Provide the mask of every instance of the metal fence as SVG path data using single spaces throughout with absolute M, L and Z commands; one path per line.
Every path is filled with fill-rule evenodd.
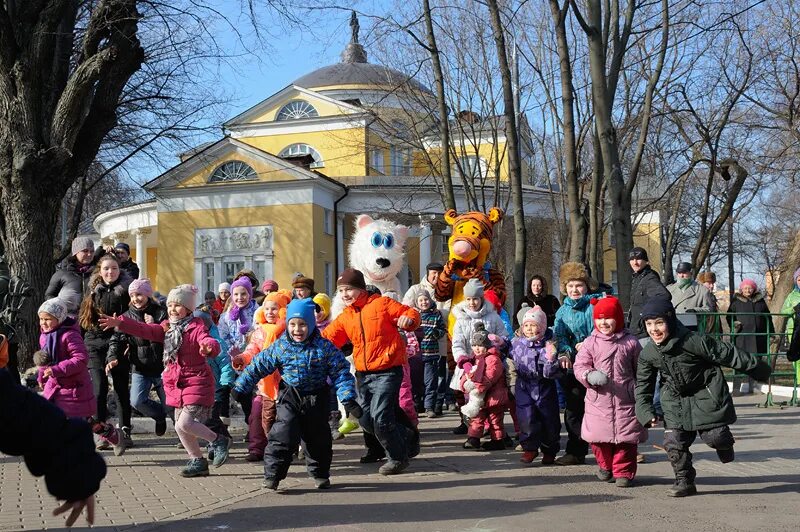
M 798 393 L 797 364 L 790 362 L 785 358 L 790 337 L 784 332 L 777 332 L 785 330 L 784 324 L 791 314 L 770 313 L 720 313 L 698 312 L 678 315 L 683 323 L 701 333 L 735 344 L 742 344 L 744 339 L 753 339 L 755 344 L 761 344 L 762 348 L 748 351 L 757 356 L 766 358 L 773 371 L 767 383 L 766 400 L 759 406 L 766 407 L 799 406 Z M 766 330 L 761 332 L 737 331 L 733 320 L 746 316 L 756 316 L 764 319 Z M 773 395 L 773 386 L 776 380 L 784 381 L 792 390 L 789 401 L 775 402 Z M 749 376 L 729 369 L 725 376 L 735 384 L 739 380 L 750 381 Z M 766 341 L 758 341 L 762 337 Z

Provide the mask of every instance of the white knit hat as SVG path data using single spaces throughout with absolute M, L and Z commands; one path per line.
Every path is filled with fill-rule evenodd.
M 230 292 L 231 287 L 230 283 L 224 282 L 219 284 L 218 288 L 217 293 L 224 291 Z
M 546 315 L 540 306 L 537 305 L 532 308 L 526 311 L 522 321 L 523 324 L 527 322 L 533 322 L 537 324 L 539 332 L 539 334 L 543 334 L 547 327 L 547 317 Z
M 42 303 L 37 312 L 37 314 L 45 313 L 54 317 L 60 324 L 67 318 L 68 308 L 67 304 L 59 298 L 52 298 Z
M 188 284 L 182 284 L 171 290 L 168 295 L 167 300 L 167 304 L 174 302 L 178 303 L 190 310 L 194 310 L 196 306 L 196 297 L 199 290 L 196 286 Z

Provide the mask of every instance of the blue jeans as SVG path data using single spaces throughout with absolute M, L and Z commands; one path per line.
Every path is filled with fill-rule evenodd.
M 363 413 L 359 421 L 364 431 L 372 434 L 376 437 L 383 447 L 390 460 L 398 462 L 404 462 L 408 461 L 407 443 L 413 437 L 411 431 L 397 422 L 395 411 L 399 406 L 399 392 L 403 376 L 402 367 L 397 366 L 386 370 L 375 372 L 365 372 L 357 371 L 356 377 L 359 400 Z
M 130 393 L 132 406 L 141 413 L 156 420 L 162 420 L 166 418 L 165 405 L 166 405 L 161 376 L 146 376 L 133 371 L 131 378 L 131 388 Z M 160 399 L 161 403 L 156 402 L 149 398 L 150 390 L 154 387 Z
M 424 382 L 425 386 L 424 401 L 424 408 L 427 410 L 442 410 L 445 399 L 445 395 L 448 388 L 446 358 L 438 355 L 424 355 L 422 358 L 424 365 Z

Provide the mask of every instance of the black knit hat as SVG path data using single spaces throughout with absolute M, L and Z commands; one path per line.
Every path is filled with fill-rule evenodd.
M 662 297 L 655 297 L 648 300 L 644 305 L 640 314 L 641 324 L 641 329 L 645 330 L 644 321 L 650 319 L 661 318 L 666 321 L 670 332 L 675 331 L 677 324 L 677 320 L 674 306 L 670 300 Z
M 691 273 L 693 269 L 692 264 L 688 262 L 679 262 L 676 268 L 676 272 L 679 273 Z
M 649 261 L 648 257 L 647 252 L 644 248 L 640 247 L 633 247 L 629 252 L 629 260 L 638 259 Z
M 440 272 L 444 270 L 444 266 L 441 263 L 437 262 L 430 262 L 426 267 L 426 271 L 431 271 L 431 270 Z

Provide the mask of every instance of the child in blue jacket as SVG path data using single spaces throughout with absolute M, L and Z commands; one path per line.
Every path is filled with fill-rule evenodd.
M 276 490 L 280 481 L 286 477 L 294 453 L 302 439 L 304 443 L 307 469 L 318 489 L 330 488 L 330 467 L 332 459 L 332 438 L 328 424 L 329 406 L 329 387 L 326 381 L 329 377 L 347 413 L 359 418 L 362 412 L 356 401 L 355 383 L 349 364 L 340 350 L 331 342 L 321 336 L 316 326 L 314 302 L 309 298 L 293 300 L 287 307 L 287 330 L 281 337 L 255 357 L 236 381 L 230 394 L 235 398 L 250 393 L 260 380 L 278 369 L 282 377 L 277 400 L 277 418 L 270 431 L 264 458 L 265 488 Z

